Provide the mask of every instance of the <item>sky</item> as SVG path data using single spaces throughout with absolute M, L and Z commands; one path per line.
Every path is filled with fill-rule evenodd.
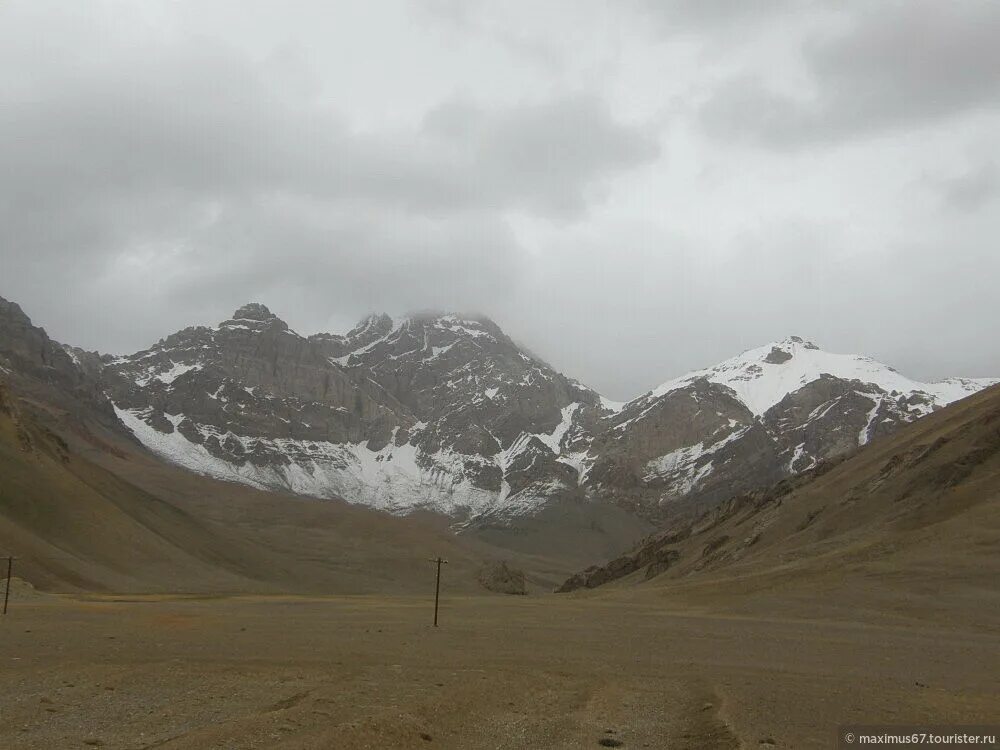
M 529 0 L 287 0 L 3 0 L 0 11 L 0 295 L 17 302 L 57 340 L 112 354 L 138 351 L 183 326 L 221 322 L 246 301 L 262 301 L 300 333 L 344 332 L 366 314 L 434 309 L 484 314 L 553 366 L 615 399 L 629 399 L 672 377 L 795 333 L 831 351 L 868 354 L 915 378 L 1000 375 L 1000 67 L 1000 3 L 990 0 L 759 0 Z

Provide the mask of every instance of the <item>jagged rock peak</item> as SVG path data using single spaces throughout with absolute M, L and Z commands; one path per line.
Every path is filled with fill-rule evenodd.
M 497 341 L 503 341 L 513 346 L 514 345 L 499 326 L 487 316 L 482 314 L 447 312 L 432 310 L 414 312 L 409 314 L 399 322 L 400 326 L 409 328 L 442 330 L 462 336 L 478 337 L 485 335 Z
M 474 313 L 460 313 L 458 312 L 430 309 L 426 310 L 419 310 L 410 312 L 405 318 L 417 322 L 440 322 L 467 323 L 491 325 L 496 325 L 489 317 L 482 314 Z
M 235 311 L 232 317 L 233 320 L 243 320 L 266 321 L 277 318 L 264 304 L 253 302 L 244 305 Z
M 20 306 L 13 301 L 9 301 L 0 296 L 0 317 L 14 320 L 23 325 L 32 325 L 30 319 Z
M 805 349 L 819 350 L 820 348 L 813 342 L 796 335 L 787 336 L 783 341 L 776 344 L 776 346 L 792 346 L 797 345 Z
M 357 325 L 346 334 L 346 338 L 353 338 L 372 331 L 378 331 L 384 333 L 392 329 L 394 322 L 391 316 L 385 313 L 370 313 L 360 320 Z
M 819 347 L 810 341 L 805 340 L 798 336 L 790 336 L 779 342 L 776 342 L 770 345 L 770 350 L 762 361 L 769 364 L 775 365 L 779 365 L 789 361 L 794 357 L 796 353 L 802 350 L 809 350 L 820 351 Z

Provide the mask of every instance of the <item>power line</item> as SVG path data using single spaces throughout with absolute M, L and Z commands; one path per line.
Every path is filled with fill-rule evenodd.
M 443 560 L 440 556 L 429 561 L 437 563 L 437 569 L 435 595 L 434 622 L 434 627 L 438 627 L 438 618 L 439 596 L 440 589 L 441 567 L 442 564 L 448 564 L 448 560 Z
M 6 615 L 8 612 L 9 599 L 12 579 L 13 560 L 47 561 L 70 560 L 80 562 L 81 558 L 70 555 L 32 555 L 25 558 L 8 554 L 9 555 L 0 555 L 0 559 L 7 558 L 7 574 L 3 600 L 2 615 Z
M 7 560 L 8 564 L 7 569 L 7 575 L 2 615 L 7 614 L 12 572 L 12 565 L 15 558 L 12 556 L 8 556 Z

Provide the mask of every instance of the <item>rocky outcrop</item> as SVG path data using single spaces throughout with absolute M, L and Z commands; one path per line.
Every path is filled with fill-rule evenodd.
M 583 588 L 595 588 L 642 570 L 644 579 L 648 580 L 666 571 L 679 559 L 679 553 L 673 546 L 690 535 L 690 527 L 684 527 L 680 532 L 670 532 L 650 537 L 642 542 L 631 552 L 621 556 L 603 565 L 594 565 L 570 577 L 557 589 L 555 593 L 566 593 Z
M 525 595 L 527 592 L 524 572 L 513 568 L 504 561 L 496 561 L 485 564 L 478 573 L 478 582 L 486 589 L 492 592 L 513 595 Z

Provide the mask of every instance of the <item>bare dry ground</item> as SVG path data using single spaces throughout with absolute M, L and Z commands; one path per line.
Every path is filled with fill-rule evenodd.
M 928 721 L 980 723 L 997 720 L 1000 712 L 1000 633 L 995 629 L 919 620 L 875 622 L 858 619 L 846 605 L 840 618 L 809 619 L 810 606 L 799 601 L 780 610 L 734 614 L 702 604 L 698 608 L 650 589 L 581 596 L 468 596 L 443 598 L 441 628 L 431 628 L 432 604 L 428 597 L 246 597 L 224 598 L 142 597 L 57 597 L 13 602 L 9 616 L 0 619 L 0 748 L 46 750 L 89 747 L 193 749 L 210 748 L 580 748 L 605 746 L 629 748 L 830 748 L 839 723 Z

